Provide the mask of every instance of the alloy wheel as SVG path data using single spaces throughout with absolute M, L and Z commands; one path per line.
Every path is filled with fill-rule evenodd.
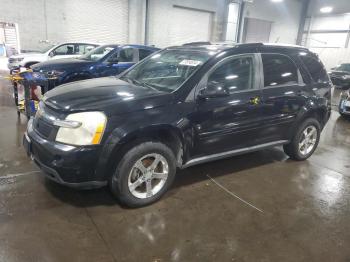
M 128 187 L 131 194 L 136 197 L 142 199 L 148 198 L 153 196 L 159 192 L 164 186 L 167 180 L 169 172 L 169 166 L 167 160 L 161 155 L 157 153 L 152 153 L 144 156 L 137 160 L 131 169 L 128 179 Z
M 299 143 L 299 152 L 304 156 L 309 154 L 314 148 L 316 144 L 317 140 L 318 132 L 315 126 L 311 125 L 309 126 L 307 126 L 302 133 Z

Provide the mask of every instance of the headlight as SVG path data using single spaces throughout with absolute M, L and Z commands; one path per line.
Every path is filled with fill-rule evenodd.
M 95 145 L 100 144 L 106 125 L 107 119 L 104 113 L 100 112 L 84 112 L 80 113 L 74 113 L 67 116 L 65 120 L 58 120 L 54 121 L 54 124 L 60 127 L 57 134 L 56 139 L 57 142 L 74 145 Z
M 342 76 L 343 79 L 346 80 L 350 79 L 350 75 L 346 75 Z
M 16 62 L 20 62 L 25 58 L 23 57 L 21 58 L 9 58 L 9 62 L 12 63 Z
M 48 71 L 47 74 L 49 77 L 57 77 L 65 73 L 65 71 L 53 70 L 52 71 Z
M 343 91 L 340 95 L 341 100 L 345 100 L 349 98 L 350 96 L 350 90 L 346 90 L 348 91 Z

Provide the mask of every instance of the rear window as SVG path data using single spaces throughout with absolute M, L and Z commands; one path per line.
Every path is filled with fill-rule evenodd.
M 287 56 L 276 54 L 262 54 L 262 58 L 264 74 L 264 87 L 270 87 L 282 85 L 290 85 L 298 83 L 298 79 L 297 68 L 293 62 Z
M 303 63 L 310 74 L 314 82 L 319 83 L 324 82 L 328 82 L 329 80 L 328 75 L 321 62 L 309 56 L 301 55 L 300 58 Z

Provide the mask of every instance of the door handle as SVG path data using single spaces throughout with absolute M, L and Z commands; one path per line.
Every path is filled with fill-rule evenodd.
M 261 101 L 260 97 L 253 97 L 249 99 L 249 104 L 254 105 L 258 105 Z

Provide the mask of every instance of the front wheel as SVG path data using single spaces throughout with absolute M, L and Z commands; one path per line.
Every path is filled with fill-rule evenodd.
M 130 149 L 119 162 L 110 180 L 110 186 L 112 193 L 116 196 L 120 203 L 130 207 L 138 207 L 150 204 L 158 200 L 168 189 L 171 185 L 175 177 L 176 169 L 176 160 L 172 151 L 164 144 L 157 142 L 144 142 Z
M 316 119 L 310 118 L 304 121 L 297 130 L 290 143 L 283 147 L 286 154 L 292 159 L 300 161 L 305 160 L 311 156 L 316 149 L 318 145 L 320 137 L 320 130 L 321 130 L 319 122 Z

